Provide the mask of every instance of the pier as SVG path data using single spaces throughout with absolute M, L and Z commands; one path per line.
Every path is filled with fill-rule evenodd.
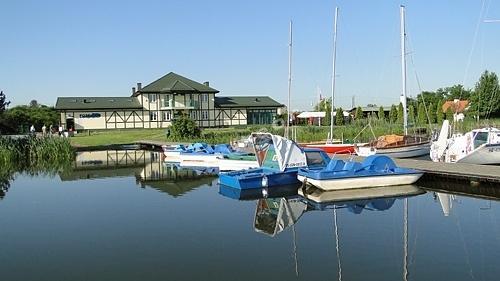
M 450 163 L 434 162 L 426 160 L 408 159 L 393 159 L 397 165 L 402 167 L 416 169 L 426 172 L 425 178 L 433 177 L 458 180 L 462 181 L 483 182 L 498 184 L 500 184 L 500 166 L 471 164 L 463 163 Z M 361 161 L 365 158 L 357 156 L 341 155 L 336 155 L 336 157 L 346 160 L 353 158 L 357 161 Z

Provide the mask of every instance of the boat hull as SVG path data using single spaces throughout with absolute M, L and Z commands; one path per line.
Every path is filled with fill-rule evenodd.
M 306 179 L 307 184 L 310 184 L 318 188 L 326 191 L 339 190 L 353 189 L 371 187 L 377 187 L 399 185 L 407 185 L 415 183 L 424 173 L 409 173 L 407 174 L 395 174 L 371 176 L 342 177 L 330 179 L 321 179 L 321 180 L 310 178 L 300 175 L 298 175 L 298 180 L 303 183 Z
M 359 146 L 355 148 L 356 154 L 360 156 L 367 157 L 371 155 L 384 155 L 395 158 L 409 158 L 418 157 L 426 155 L 429 155 L 430 151 L 430 143 L 423 143 L 421 144 L 390 148 L 376 148 L 368 146 Z
M 483 164 L 493 165 L 500 164 L 500 143 L 496 144 L 485 144 L 481 146 L 469 154 L 462 158 L 457 161 L 457 163 Z
M 297 169 L 290 170 L 282 172 L 277 170 L 271 169 L 260 168 L 254 169 L 224 173 L 219 174 L 219 183 L 229 187 L 241 189 L 255 189 L 268 188 L 276 186 L 289 185 L 298 185 L 299 183 L 297 176 Z M 263 178 L 267 179 L 263 183 Z
M 309 144 L 305 146 L 311 148 L 317 148 L 322 150 L 330 154 L 351 154 L 355 152 L 353 144 Z
M 257 161 L 238 160 L 226 159 L 217 159 L 215 160 L 211 159 L 207 159 L 210 161 L 204 161 L 204 159 L 199 160 L 182 160 L 179 165 L 182 167 L 198 167 L 202 166 L 211 167 L 215 167 L 222 171 L 237 171 L 246 169 L 257 168 L 258 166 Z

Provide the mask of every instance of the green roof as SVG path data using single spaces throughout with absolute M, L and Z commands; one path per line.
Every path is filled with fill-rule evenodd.
M 228 96 L 224 97 L 215 97 L 214 103 L 216 107 L 222 108 L 243 107 L 283 107 L 284 105 L 278 102 L 267 96 Z
M 164 76 L 142 88 L 142 89 L 137 91 L 134 95 L 141 93 L 162 93 L 185 92 L 213 93 L 218 93 L 219 91 L 208 86 L 197 82 L 172 72 L 170 72 Z
M 58 97 L 56 104 L 55 109 L 60 110 L 81 110 L 112 109 L 138 109 L 143 108 L 137 98 L 133 97 Z

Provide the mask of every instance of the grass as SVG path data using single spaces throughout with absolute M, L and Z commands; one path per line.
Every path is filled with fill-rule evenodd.
M 108 130 L 99 130 L 91 131 L 90 136 L 87 131 L 70 138 L 71 145 L 79 147 L 108 145 L 117 144 L 129 144 L 141 140 L 158 141 L 168 143 L 174 141 L 166 137 L 166 129 L 112 129 Z M 384 121 L 376 120 L 371 120 L 373 134 L 369 128 L 365 128 L 367 121 L 363 120 L 358 122 L 353 122 L 347 125 L 334 127 L 334 139 L 343 139 L 347 142 L 359 141 L 364 142 L 371 140 L 376 136 L 387 134 L 402 134 L 403 130 L 402 125 L 389 123 Z M 221 143 L 228 143 L 246 137 L 252 132 L 263 131 L 269 132 L 275 134 L 283 135 L 284 127 L 266 126 L 237 126 L 229 128 L 211 128 L 203 129 L 200 139 L 185 139 L 176 141 L 187 143 L 202 141 L 212 144 Z M 327 139 L 330 128 L 329 126 L 294 126 L 297 136 L 296 141 L 301 142 L 321 141 Z M 492 120 L 482 121 L 478 124 L 471 120 L 467 120 L 460 125 L 461 131 L 467 131 L 475 127 L 479 127 L 488 125 L 500 127 L 500 119 L 490 119 Z M 439 128 L 439 124 L 434 124 L 433 129 Z M 364 129 L 363 133 L 359 133 Z

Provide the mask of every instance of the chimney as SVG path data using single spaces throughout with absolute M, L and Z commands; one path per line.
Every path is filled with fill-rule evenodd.
M 206 86 L 210 86 L 209 83 L 209 81 L 205 81 L 203 84 Z
M 132 94 L 133 96 L 136 92 L 136 88 L 134 87 L 132 87 Z
M 138 82 L 137 85 L 137 91 L 141 91 L 142 87 L 142 83 Z

